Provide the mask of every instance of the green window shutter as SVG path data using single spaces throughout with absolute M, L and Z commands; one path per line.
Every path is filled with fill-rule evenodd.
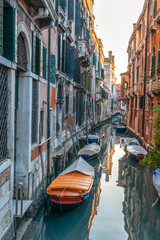
M 33 30 L 32 35 L 32 72 L 35 73 L 36 59 L 36 34 Z
M 160 49 L 158 52 L 158 58 L 157 71 L 157 75 L 160 75 Z
M 74 0 L 68 0 L 68 20 L 70 21 L 74 21 Z
M 102 67 L 101 72 L 101 77 L 104 81 L 104 69 Z
M 55 83 L 55 55 L 51 54 L 50 57 L 50 79 L 51 83 Z
M 57 17 L 59 15 L 58 8 L 59 4 L 59 0 L 56 0 L 55 6 L 55 10 L 57 14 Z M 58 26 L 58 20 L 57 18 L 55 25 Z
M 3 56 L 9 60 L 12 61 L 16 60 L 15 59 L 15 20 L 16 10 L 10 7 L 8 8 L 4 8 L 3 22 L 4 26 L 3 33 Z
M 43 48 L 43 78 L 46 79 L 47 63 L 47 50 L 44 46 Z
M 41 51 L 41 41 L 37 36 L 36 39 L 36 62 L 35 73 L 38 75 L 40 75 L 40 59 L 41 61 L 40 57 L 41 53 L 40 55 Z
M 151 77 L 152 79 L 155 75 L 155 64 L 156 56 L 154 54 L 152 57 L 152 62 L 151 73 Z
M 62 34 L 58 34 L 58 70 L 62 71 Z
M 46 49 L 46 79 L 48 79 L 48 49 Z
M 97 53 L 94 53 L 93 58 L 93 64 L 95 67 L 96 68 L 97 59 L 96 54 Z
M 3 0 L 0 0 L 0 55 L 3 55 Z
M 63 10 L 65 13 L 66 4 L 66 0 L 59 0 L 59 7 L 60 5 Z
M 65 72 L 65 66 L 66 52 L 66 40 L 62 40 L 62 72 L 66 73 Z

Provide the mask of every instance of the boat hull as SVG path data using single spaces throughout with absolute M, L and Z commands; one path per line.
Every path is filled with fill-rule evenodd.
M 129 156 L 133 159 L 137 161 L 141 160 L 145 157 L 144 156 L 143 154 L 135 155 L 131 153 L 129 153 Z
M 125 128 L 120 128 L 116 127 L 116 132 L 121 133 L 122 133 L 126 132 L 126 128 L 124 127 Z
M 84 201 L 83 200 L 79 202 L 69 203 L 62 202 L 64 203 L 54 202 L 53 200 L 49 198 L 49 199 L 55 208 L 62 213 L 66 213 L 67 212 L 72 211 L 80 207 L 84 204 Z
M 63 213 L 67 212 L 72 211 L 82 206 L 85 202 L 89 200 L 90 192 L 91 194 L 92 188 L 89 193 L 84 196 L 82 196 L 76 200 L 72 199 L 74 200 L 65 199 L 61 198 L 61 200 L 56 197 L 52 196 L 53 195 L 49 195 L 48 198 L 55 208 L 62 213 Z
M 91 143 L 98 143 L 99 139 L 92 139 L 88 138 L 88 142 Z
M 79 155 L 85 160 L 91 160 L 97 158 L 99 154 L 95 154 L 91 156 L 87 155 Z

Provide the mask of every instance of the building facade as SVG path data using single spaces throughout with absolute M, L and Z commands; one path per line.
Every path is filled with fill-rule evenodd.
M 141 137 L 144 143 L 148 147 L 154 147 L 154 114 L 153 112 L 154 106 L 160 103 L 159 70 L 160 55 L 159 51 L 160 37 L 159 33 L 160 23 L 159 19 L 160 1 L 152 0 L 146 0 L 141 14 L 136 24 L 133 25 L 133 32 L 130 38 L 128 46 L 128 67 L 126 73 L 121 74 L 122 84 L 122 97 L 127 105 L 127 126 L 134 132 Z
M 67 155 L 73 144 L 70 131 L 70 126 L 75 126 L 78 136 L 82 135 L 87 123 L 88 129 L 92 126 L 107 118 L 109 114 L 104 108 L 108 107 L 108 98 L 107 91 L 104 80 L 104 55 L 102 42 L 97 36 L 94 27 L 93 0 L 55 0 L 57 1 L 43 0 L 29 1 L 0 0 L 0 21 L 1 25 L 0 32 L 0 117 L 0 133 L 1 139 L 0 154 L 0 236 L 5 239 L 10 239 L 15 233 L 15 227 L 14 220 L 21 218 L 33 202 L 33 195 L 38 197 L 42 190 L 42 186 L 45 189 L 49 176 L 55 177 L 55 164 L 62 164 L 65 168 L 68 155 Z M 19 200 L 23 197 L 27 207 L 21 212 L 19 211 L 20 203 L 18 206 L 18 212 L 16 213 L 15 201 L 16 193 Z M 64 148 L 63 161 L 58 157 Z M 76 139 L 75 130 L 72 136 Z
M 113 110 L 117 108 L 116 99 L 117 101 L 117 89 L 116 85 L 117 83 L 117 79 L 115 75 L 115 66 L 114 61 L 115 57 L 116 56 L 112 55 L 112 51 L 109 51 L 108 54 L 109 55 L 108 58 L 105 58 L 105 73 L 106 85 L 109 91 L 110 95 L 109 99 L 110 103 L 109 101 L 110 114 L 112 114 Z

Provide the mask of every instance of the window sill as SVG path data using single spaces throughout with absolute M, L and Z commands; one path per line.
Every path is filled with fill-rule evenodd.
M 11 159 L 6 159 L 1 162 L 0 163 L 0 174 L 9 167 L 11 166 Z

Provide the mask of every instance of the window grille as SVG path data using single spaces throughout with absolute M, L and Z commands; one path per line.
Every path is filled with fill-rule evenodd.
M 32 144 L 37 143 L 38 129 L 38 82 L 35 80 L 33 80 L 32 89 Z
M 7 113 L 8 93 L 8 73 L 7 69 L 0 66 L 0 144 L 0 161 L 1 161 L 6 158 L 7 152 Z
M 18 37 L 18 46 L 17 59 L 17 63 L 18 67 L 19 67 L 25 71 L 27 70 L 27 56 L 25 44 L 24 38 L 21 33 L 20 33 Z

